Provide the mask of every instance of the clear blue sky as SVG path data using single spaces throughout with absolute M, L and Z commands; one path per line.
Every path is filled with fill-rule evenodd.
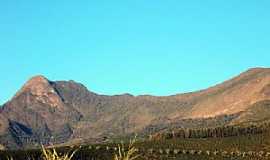
M 251 67 L 270 67 L 270 0 L 190 0 L 186 1 L 174 0 L 85 0 L 78 1 L 50 0 L 43 1 L 33 0 L 23 0 L 5 1 L 1 0 L 0 5 L 0 53 L 1 57 L 0 68 L 0 105 L 11 98 L 27 79 L 34 75 L 41 74 L 52 80 L 73 80 L 83 83 L 92 91 L 103 94 L 118 94 L 128 92 L 136 95 L 143 94 L 165 95 L 202 89 L 223 81 Z

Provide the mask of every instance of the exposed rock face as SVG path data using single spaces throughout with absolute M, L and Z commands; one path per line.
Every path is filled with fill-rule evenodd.
M 251 108 L 255 108 L 253 104 L 263 101 L 270 100 L 270 69 L 256 68 L 248 71 L 228 81 L 208 89 L 196 92 L 163 97 L 147 96 L 133 96 L 129 94 L 111 96 L 99 95 L 90 91 L 81 84 L 71 81 L 58 81 L 52 82 L 42 76 L 38 76 L 31 78 L 13 98 L 2 107 L 0 115 L 0 143 L 8 147 L 24 146 L 30 143 L 59 143 L 74 139 L 84 139 L 99 138 L 105 136 L 125 135 L 135 132 L 144 132 L 147 128 L 152 127 L 163 128 L 172 124 L 180 124 L 184 126 L 199 126 L 204 118 L 208 118 L 209 124 L 213 125 L 217 124 L 242 123 L 248 119 L 247 112 L 250 114 L 260 114 L 257 112 L 251 112 Z M 193 124 L 185 119 L 197 119 L 196 123 Z M 221 117 L 223 115 L 235 115 L 232 116 L 215 119 L 216 116 Z M 264 112 L 269 108 L 262 107 Z M 264 105 L 269 103 L 259 103 Z M 254 116 L 258 121 L 258 116 Z
M 41 76 L 36 76 L 29 80 L 22 88 L 12 99 L 4 105 L 1 111 L 0 118 L 0 123 L 3 123 L 3 127 L 1 126 L 0 130 L 1 130 L 0 134 L 4 135 L 9 134 L 13 136 L 17 143 L 22 145 L 27 142 L 35 143 L 39 143 L 60 142 L 65 141 L 72 133 L 72 131 L 66 129 L 71 123 L 80 120 L 81 114 L 73 108 L 64 103 L 61 97 L 53 87 L 52 83 L 45 78 Z M 64 134 L 63 131 L 67 131 Z
M 7 129 L 8 131 L 8 119 L 4 116 L 1 114 L 0 115 L 0 133 L 4 133 Z
M 35 96 L 36 100 L 40 102 L 41 103 L 46 104 L 52 107 L 56 107 L 60 108 L 64 106 L 64 105 L 62 102 L 61 97 L 57 94 L 55 90 L 51 85 L 50 83 L 45 77 L 41 76 L 36 76 L 32 78 L 23 86 L 23 87 L 15 96 L 15 98 L 21 95 L 22 94 L 27 93 L 26 102 L 27 103 L 31 103 L 30 98 L 30 96 Z

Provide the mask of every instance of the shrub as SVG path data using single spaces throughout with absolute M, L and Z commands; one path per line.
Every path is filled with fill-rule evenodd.
M 52 149 L 46 149 L 43 145 L 42 148 L 43 160 L 71 160 L 74 155 L 75 154 L 77 150 L 73 151 L 71 154 L 67 153 L 66 153 L 62 155 L 61 155 L 58 153 L 57 152 L 54 148 Z
M 132 140 L 130 140 L 127 150 L 126 151 L 125 146 L 122 142 L 121 145 L 118 145 L 118 153 L 114 155 L 114 160 L 133 160 L 138 158 L 139 156 L 140 155 L 135 153 L 138 151 L 137 148 L 136 149 L 134 145 L 136 141 L 136 135 L 135 138 Z

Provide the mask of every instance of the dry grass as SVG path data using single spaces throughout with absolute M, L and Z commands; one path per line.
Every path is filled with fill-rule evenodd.
M 54 148 L 52 149 L 47 149 L 43 146 L 42 145 L 43 160 L 71 160 L 74 155 L 75 154 L 77 150 L 73 151 L 70 155 L 70 153 L 66 153 L 62 155 L 61 155 L 58 153 L 57 152 Z
M 130 141 L 127 149 L 126 149 L 124 144 L 122 142 L 119 146 L 118 144 L 118 154 L 117 152 L 114 156 L 114 160 L 133 160 L 139 157 L 140 155 L 136 153 L 138 151 L 136 147 L 134 145 L 136 141 L 136 135 L 135 138 L 131 140 Z
M 13 157 L 9 156 L 7 156 L 7 160 L 14 160 Z

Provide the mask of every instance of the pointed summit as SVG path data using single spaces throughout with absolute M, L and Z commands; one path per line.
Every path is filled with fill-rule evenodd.
M 35 82 L 33 83 L 40 82 L 47 83 L 48 81 L 48 79 L 42 75 L 35 75 L 37 76 L 33 76 L 33 77 L 29 79 L 27 83 L 32 83 Z
M 41 75 L 37 75 L 39 76 L 35 76 L 28 80 L 24 85 L 16 94 L 13 98 L 13 99 L 23 94 L 26 95 L 27 95 L 26 98 L 27 103 L 33 103 L 29 99 L 29 97 L 31 97 L 37 101 L 52 106 L 59 106 L 57 107 L 63 106 L 61 97 L 58 94 L 55 89 L 51 84 L 52 82 L 50 81 L 45 77 Z
M 48 92 L 48 90 L 53 90 L 53 88 L 52 88 L 48 79 L 41 75 L 37 75 L 39 76 L 35 76 L 28 80 L 22 88 L 16 95 L 16 96 L 22 93 L 23 92 L 27 92 L 25 91 L 29 92 L 34 95 L 41 95 L 46 92 Z

